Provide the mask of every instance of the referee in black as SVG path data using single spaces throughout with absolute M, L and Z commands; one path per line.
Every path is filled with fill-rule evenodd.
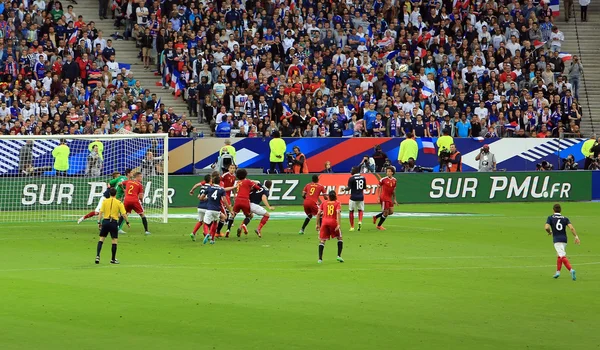
M 130 226 L 123 203 L 116 198 L 116 188 L 110 188 L 109 193 L 111 197 L 103 201 L 99 215 L 102 219 L 101 228 L 99 236 L 100 236 L 97 246 L 97 255 L 95 261 L 98 265 L 100 261 L 100 255 L 105 238 L 110 234 L 112 241 L 112 258 L 110 262 L 112 264 L 120 264 L 116 257 L 118 238 L 118 222 L 120 214 L 124 219 L 128 227 Z

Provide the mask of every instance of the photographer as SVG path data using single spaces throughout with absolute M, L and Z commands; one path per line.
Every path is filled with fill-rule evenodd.
M 545 160 L 540 163 L 536 164 L 536 171 L 549 171 L 553 170 L 553 165 L 549 162 Z
M 479 172 L 491 172 L 496 171 L 496 162 L 495 155 L 490 152 L 489 145 L 484 145 L 482 148 L 480 153 L 476 156 L 475 160 L 479 161 Z
M 367 155 L 365 155 L 362 160 L 363 161 L 359 164 L 360 172 L 363 173 L 374 173 L 375 171 L 375 164 L 374 160 Z
M 446 168 L 448 163 L 444 159 L 450 158 L 450 148 L 453 143 L 454 145 L 453 137 L 449 135 L 451 131 L 446 128 L 443 131 L 443 135 L 437 140 L 436 144 L 438 147 L 438 157 L 440 169 L 439 171 L 442 172 L 448 171 Z
M 292 162 L 292 169 L 294 174 L 299 174 L 303 173 L 306 174 L 310 171 L 308 171 L 308 166 L 307 164 L 305 155 L 301 152 L 299 147 L 295 146 L 293 149 L 295 157 Z
M 570 170 L 578 170 L 578 163 L 576 163 L 573 155 L 568 155 L 568 157 L 564 159 L 562 159 L 562 164 L 560 170 L 565 170 L 569 171 Z
M 423 167 L 418 165 L 417 166 L 414 158 L 410 157 L 407 161 L 407 162 L 403 164 L 402 172 L 409 173 L 433 172 L 434 169 L 430 167 Z
M 442 153 L 442 160 L 446 166 L 447 172 L 462 172 L 462 156 L 460 152 L 456 148 L 456 144 L 450 144 L 450 150 L 449 154 Z
M 380 145 L 376 145 L 374 150 L 375 150 L 374 154 L 372 156 L 373 160 L 374 158 L 375 166 L 375 170 L 378 172 L 383 171 L 386 166 L 390 165 L 389 160 L 387 156 L 382 150 Z

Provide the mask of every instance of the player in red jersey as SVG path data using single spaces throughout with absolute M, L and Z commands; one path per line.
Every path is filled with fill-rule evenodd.
M 328 195 L 329 199 L 321 203 L 317 216 L 317 222 L 316 229 L 319 230 L 319 237 L 320 241 L 319 248 L 319 256 L 318 263 L 322 264 L 322 258 L 326 241 L 332 238 L 337 238 L 338 241 L 337 246 L 338 246 L 337 261 L 343 263 L 344 261 L 341 256 L 342 255 L 343 245 L 342 234 L 340 226 L 341 220 L 341 203 L 337 199 L 336 191 L 331 190 Z
M 237 169 L 237 165 L 231 164 L 228 168 L 228 172 L 222 176 L 222 187 L 224 188 L 235 187 L 236 177 L 235 173 Z M 231 213 L 228 212 L 226 237 L 229 237 L 229 234 L 234 221 Z M 232 190 L 226 191 L 226 195 L 225 199 L 230 206 L 231 204 L 231 198 Z
M 250 194 L 252 190 L 259 190 L 262 188 L 255 182 L 247 179 L 247 171 L 244 169 L 238 169 L 236 172 L 236 177 L 238 180 L 236 188 L 237 188 L 237 195 L 234 203 L 233 210 L 232 220 L 241 210 L 246 218 L 251 217 L 250 198 Z M 240 237 L 242 229 L 246 235 L 247 233 L 247 229 L 243 222 L 237 230 L 237 236 Z
M 312 175 L 312 182 L 308 184 L 304 187 L 302 195 L 304 199 L 303 205 L 304 207 L 304 211 L 307 216 L 304 221 L 303 225 L 298 234 L 304 234 L 304 231 L 307 226 L 312 218 L 312 217 L 317 215 L 319 209 L 318 205 L 321 194 L 322 194 L 326 200 L 326 190 L 324 186 L 318 183 L 319 179 L 318 175 Z
M 376 224 L 378 218 L 380 222 L 376 225 L 378 230 L 386 230 L 382 225 L 388 216 L 393 214 L 394 205 L 398 205 L 397 204 L 395 191 L 397 183 L 396 179 L 394 177 L 395 172 L 395 168 L 391 166 L 386 168 L 386 174 L 387 176 L 381 179 L 379 185 L 379 201 L 381 204 L 382 212 L 373 217 L 373 223 Z
M 141 172 L 135 172 L 131 180 L 127 180 L 121 183 L 125 189 L 124 205 L 127 215 L 134 211 L 141 217 L 145 232 L 146 236 L 151 234 L 148 230 L 148 223 L 144 213 L 142 202 L 144 194 L 144 189 L 142 183 L 143 176 Z

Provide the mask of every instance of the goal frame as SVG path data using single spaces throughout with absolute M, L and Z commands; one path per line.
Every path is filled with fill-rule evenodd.
M 107 134 L 75 135 L 45 135 L 41 136 L 37 135 L 10 135 L 0 136 L 0 141 L 5 140 L 33 140 L 33 141 L 46 139 L 51 140 L 69 139 L 92 140 L 111 140 L 134 139 L 163 139 L 163 202 L 162 223 L 168 223 L 168 195 L 169 155 L 169 139 L 168 134 L 144 134 L 128 133 L 126 134 Z

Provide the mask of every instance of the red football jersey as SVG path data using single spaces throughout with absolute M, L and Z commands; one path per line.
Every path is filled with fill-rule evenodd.
M 341 202 L 337 201 L 325 201 L 320 205 L 320 209 L 322 213 L 322 222 L 340 224 L 337 222 L 338 214 L 341 210 Z
M 309 201 L 314 203 L 318 202 L 321 195 L 322 194 L 326 194 L 326 190 L 324 186 L 320 184 L 316 183 L 310 183 L 305 186 L 303 191 L 306 195 L 305 201 Z
M 384 201 L 392 201 L 392 197 L 395 191 L 397 182 L 395 178 L 394 178 L 385 177 L 380 180 L 381 194 L 381 200 Z
M 237 187 L 237 199 L 244 199 L 249 200 L 250 193 L 253 189 L 258 190 L 262 190 L 260 189 L 262 188 L 252 181 L 248 179 L 244 179 L 244 180 L 238 182 Z
M 139 195 L 144 193 L 144 189 L 142 184 L 140 182 L 133 180 L 127 180 L 121 183 L 124 186 L 125 190 L 125 197 L 124 201 L 138 201 L 139 199 Z
M 222 180 L 222 187 L 225 188 L 229 187 L 233 187 L 236 181 L 236 176 L 230 173 L 227 173 L 223 175 Z M 231 194 L 231 191 L 228 191 L 226 192 L 228 196 Z

